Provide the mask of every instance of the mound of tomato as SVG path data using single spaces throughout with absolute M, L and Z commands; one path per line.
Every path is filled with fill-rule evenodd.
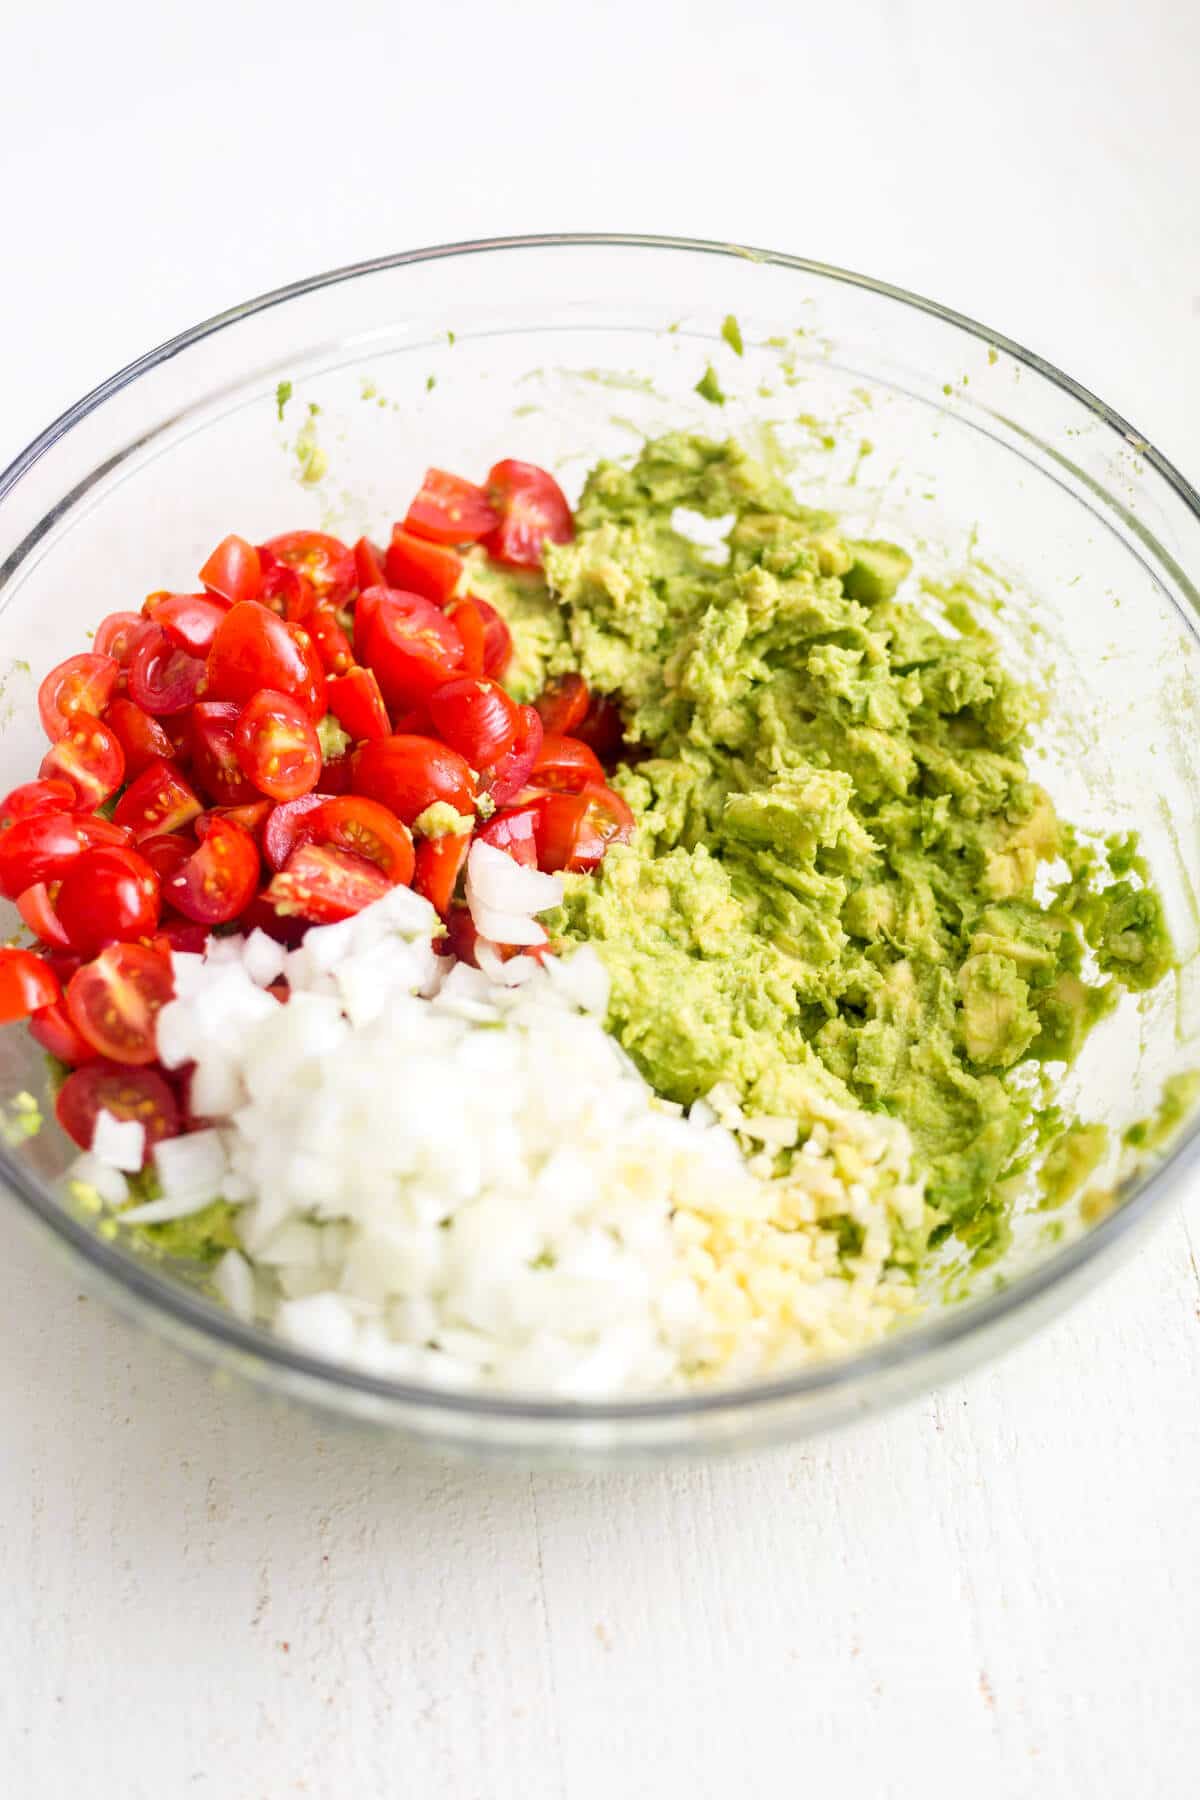
M 50 744 L 37 775 L 0 803 L 0 894 L 13 902 L 39 947 L 0 949 L 0 1023 L 28 1018 L 36 1040 L 72 1070 L 58 1096 L 59 1123 L 86 1148 L 100 1109 L 144 1123 L 148 1147 L 192 1123 L 184 1079 L 156 1068 L 156 1016 L 173 994 L 172 951 L 202 951 L 211 931 L 261 929 L 293 946 L 310 926 L 347 918 L 397 885 L 414 885 L 444 918 L 452 952 L 471 958 L 474 934 L 457 890 L 474 836 L 544 871 L 595 869 L 610 843 L 629 837 L 633 818 L 605 775 L 621 746 L 620 715 L 576 675 L 561 676 L 532 706 L 517 704 L 502 685 L 513 647 L 502 615 L 468 591 L 466 551 L 475 545 L 509 567 L 539 567 L 545 542 L 567 542 L 574 528 L 564 495 L 546 471 L 510 459 L 495 465 L 482 487 L 432 468 L 384 551 L 365 538 L 352 547 L 325 533 L 292 531 L 257 545 L 231 534 L 203 562 L 196 593 L 152 592 L 140 610 L 108 614 L 87 649 L 53 668 L 38 689 L 39 715 Z

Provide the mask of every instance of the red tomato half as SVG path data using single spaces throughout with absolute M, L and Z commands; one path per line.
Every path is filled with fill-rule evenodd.
M 237 754 L 235 736 L 241 710 L 237 703 L 226 701 L 206 701 L 195 704 L 190 716 L 190 748 L 193 778 L 202 792 L 217 805 L 232 806 L 252 803 L 259 798 L 258 791 L 245 775 Z
M 436 801 L 445 801 L 461 813 L 469 815 L 474 810 L 475 784 L 469 764 L 459 754 L 433 739 L 417 735 L 393 735 L 378 741 L 365 743 L 353 754 L 352 765 L 354 790 L 381 803 L 408 825 Z
M 278 560 L 293 568 L 310 584 L 317 601 L 335 608 L 340 606 L 356 588 L 357 580 L 354 553 L 340 540 L 323 533 L 298 531 L 271 538 L 262 547 Z
M 146 625 L 146 618 L 141 614 L 130 612 L 117 612 L 107 616 L 97 629 L 93 641 L 94 652 L 99 655 L 113 658 L 123 668 L 127 666 L 135 643 Z
M 316 721 L 325 712 L 325 677 L 311 639 L 300 627 L 286 623 L 261 604 L 251 602 L 235 605 L 219 625 L 207 663 L 209 698 L 246 704 L 263 687 L 297 697 Z
M 483 673 L 497 680 L 501 679 L 510 664 L 513 652 L 513 642 L 507 623 L 498 611 L 489 603 L 477 597 L 472 597 L 471 602 L 483 620 L 484 634 Z
M 541 819 L 542 801 L 538 799 L 499 812 L 476 833 L 482 841 L 504 851 L 516 861 L 527 867 L 536 867 L 538 863 L 537 834 Z
M 206 671 L 204 661 L 177 647 L 160 626 L 152 623 L 143 630 L 133 648 L 129 666 L 129 695 L 141 709 L 155 717 L 167 717 L 186 711 L 203 691 Z
M 333 610 L 327 607 L 315 607 L 305 619 L 305 629 L 312 639 L 323 667 L 329 676 L 344 674 L 354 662 L 353 649 Z
M 327 694 L 330 709 L 353 742 L 382 738 L 388 735 L 390 728 L 388 713 L 374 671 L 352 666 L 345 673 L 329 678 Z
M 203 810 L 200 799 L 171 763 L 162 760 L 151 763 L 126 789 L 114 810 L 114 823 L 132 832 L 135 840 L 178 830 L 195 818 Z
M 249 905 L 257 890 L 261 866 L 257 844 L 248 832 L 221 815 L 210 815 L 203 840 L 180 868 L 162 882 L 162 897 L 187 918 L 208 926 L 233 921 Z
M 43 813 L 70 811 L 76 807 L 75 790 L 71 783 L 60 778 L 36 780 L 22 784 L 11 792 L 0 806 L 0 832 L 6 831 L 20 820 Z
M 164 1077 L 152 1069 L 135 1069 L 107 1060 L 94 1060 L 75 1070 L 65 1081 L 56 1100 L 56 1116 L 61 1127 L 82 1149 L 90 1149 L 98 1115 L 103 1111 L 122 1121 L 132 1120 L 142 1124 L 145 1132 L 145 1160 L 149 1160 L 154 1144 L 177 1135 L 180 1128 L 179 1108 L 174 1093 Z
M 31 951 L 6 947 L 0 949 L 0 1023 L 10 1023 L 24 1018 L 58 1000 L 61 992 L 57 978 L 40 957 Z
M 310 584 L 296 569 L 278 559 L 264 547 L 260 552 L 263 574 L 261 590 L 257 598 L 279 616 L 291 622 L 303 622 L 318 602 Z
M 78 713 L 67 734 L 52 744 L 38 771 L 43 779 L 59 778 L 70 782 L 76 792 L 79 807 L 90 811 L 98 807 L 120 788 L 125 775 L 125 758 L 120 742 L 115 733 L 99 719 Z
M 199 579 L 206 588 L 232 603 L 251 600 L 258 595 L 261 584 L 261 567 L 258 551 L 244 538 L 231 534 L 222 540 L 199 571 Z
M 176 873 L 190 857 L 195 848 L 195 841 L 189 836 L 173 833 L 163 833 L 144 838 L 138 843 L 138 853 L 153 869 L 161 884 Z
M 151 762 L 160 760 L 171 761 L 175 755 L 175 746 L 161 724 L 132 701 L 122 695 L 111 702 L 104 715 L 104 721 L 115 734 L 124 751 L 126 776 L 131 778 L 141 773 Z
M 390 587 L 419 594 L 443 606 L 456 591 L 463 569 L 463 560 L 454 550 L 414 535 L 398 523 L 394 527 L 384 563 L 385 574 L 377 575 L 373 581 L 359 580 L 362 587 L 385 582 Z M 360 562 L 360 578 L 365 566 Z
M 78 1031 L 61 999 L 33 1014 L 29 1022 L 30 1034 L 39 1045 L 60 1062 L 72 1068 L 93 1059 L 97 1053 Z
M 159 952 L 138 944 L 115 944 L 104 949 L 71 978 L 66 997 L 70 1017 L 81 1034 L 100 1054 L 120 1063 L 141 1064 L 152 1062 L 156 1054 L 155 1023 L 158 1013 L 174 993 L 170 962 Z
M 57 950 L 68 950 L 72 948 L 71 941 L 58 916 L 53 893 L 46 883 L 38 882 L 17 896 L 16 906 L 24 924 L 46 945 Z M 75 862 L 84 860 L 82 855 Z
M 303 819 L 323 804 L 328 795 L 319 793 L 310 793 L 298 799 L 274 807 L 267 818 L 262 834 L 262 848 L 264 856 L 273 870 L 279 870 L 285 865 L 294 848 L 304 838 Z
M 386 585 L 384 552 L 370 540 L 364 536 L 355 544 L 353 553 L 356 567 L 357 586 L 360 592 L 370 587 Z M 401 586 L 406 585 L 397 581 L 394 585 Z M 413 591 L 420 591 L 414 586 Z
M 422 486 L 409 508 L 404 521 L 404 528 L 412 534 L 439 544 L 453 545 L 478 541 L 501 524 L 500 516 L 484 489 L 456 475 L 431 467 L 426 472 Z
M 277 801 L 292 801 L 316 787 L 322 765 L 322 751 L 316 728 L 301 704 L 289 695 L 263 689 L 247 703 L 234 729 L 234 748 L 242 772 L 260 792 Z
M 299 827 L 303 841 L 348 852 L 376 866 L 386 877 L 390 885 L 407 885 L 413 880 L 414 852 L 411 832 L 388 808 L 368 798 L 352 795 L 328 799 L 303 817 Z
M 333 923 L 353 915 L 384 896 L 392 886 L 378 866 L 357 855 L 329 846 L 302 844 L 295 849 L 284 868 L 275 875 L 266 894 L 280 915 L 300 917 L 316 924 Z
M 634 828 L 633 815 L 622 798 L 607 786 L 594 786 L 576 794 L 550 793 L 542 797 L 537 832 L 539 866 L 547 872 L 568 871 L 589 871 L 599 864 L 611 842 L 628 842 Z
M 512 566 L 540 568 L 545 542 L 568 543 L 574 535 L 571 511 L 559 485 L 549 473 L 536 465 L 510 459 L 499 462 L 488 472 L 487 491 L 500 516 L 497 525 L 483 537 L 484 546 L 492 558 Z
M 454 897 L 459 877 L 468 855 L 472 839 L 470 834 L 455 836 L 449 834 L 438 838 L 422 839 L 416 846 L 413 885 L 416 891 L 428 899 L 438 913 L 445 916 Z
M 375 605 L 367 626 L 364 662 L 375 671 L 386 703 L 398 711 L 424 703 L 434 689 L 446 682 L 461 668 L 464 654 L 462 639 L 456 627 L 433 603 L 417 595 L 388 589 Z
M 52 743 L 65 737 L 80 714 L 98 717 L 104 711 L 115 688 L 120 672 L 120 665 L 114 657 L 98 654 L 85 654 L 69 658 L 51 671 L 43 680 L 38 691 L 38 710 L 43 727 Z
M 98 843 L 129 844 L 129 834 L 116 825 L 87 814 L 56 812 L 32 816 L 19 820 L 0 836 L 0 894 L 14 902 L 22 892 L 40 882 L 50 883 L 62 878 L 71 861 Z
M 584 719 L 575 727 L 573 735 L 592 749 L 603 764 L 610 765 L 616 761 L 624 746 L 624 730 L 620 712 L 612 699 L 604 695 L 592 694 Z
M 229 610 L 229 603 L 204 595 L 168 594 L 154 607 L 152 621 L 163 630 L 172 644 L 192 656 L 202 658 L 206 657 L 221 621 Z
M 260 832 L 272 810 L 272 802 L 265 797 L 255 801 L 216 808 L 202 814 L 195 827 L 197 838 L 201 839 L 207 834 L 207 823 L 210 818 L 216 816 L 227 818 L 254 836 Z
M 476 769 L 486 768 L 495 763 L 514 743 L 520 721 L 517 705 L 498 684 L 485 678 L 459 677 L 436 689 L 429 697 L 429 710 L 434 727 L 444 742 L 457 751 Z
M 492 771 L 489 792 L 497 805 L 502 805 L 514 798 L 526 784 L 541 751 L 544 734 L 540 718 L 532 706 L 519 707 L 517 732 L 511 747 L 496 763 Z
M 552 679 L 534 702 L 547 734 L 572 735 L 586 717 L 590 698 L 588 686 L 581 675 L 571 672 Z
M 151 864 L 137 852 L 115 847 L 99 847 L 83 854 L 70 865 L 61 883 L 56 904 L 57 915 L 72 948 L 89 958 L 109 943 L 147 937 L 155 931 L 159 917 L 159 878 Z
M 573 737 L 553 734 L 547 731 L 532 769 L 530 779 L 535 785 L 548 790 L 576 793 L 591 784 L 604 785 L 605 776 L 603 768 L 595 754 L 589 747 Z
M 478 678 L 484 676 L 487 647 L 487 641 L 484 621 L 477 602 L 468 597 L 449 606 L 446 613 L 459 632 L 463 645 L 463 671 L 469 676 Z

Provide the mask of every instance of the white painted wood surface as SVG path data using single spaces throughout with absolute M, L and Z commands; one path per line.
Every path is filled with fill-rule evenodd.
M 742 1462 L 587 1480 L 436 1466 L 211 1384 L 206 1373 L 114 1321 L 0 1209 L 6 1301 L 0 1310 L 0 1792 L 14 1800 L 430 1796 L 491 1800 L 833 1792 L 862 1798 L 1188 1796 L 1200 1788 L 1200 1204 L 1173 1204 L 1143 1255 L 1056 1327 L 975 1379 L 838 1438 Z M 891 0 L 810 10 L 776 0 L 610 5 L 597 23 L 552 5 L 328 6 L 163 8 L 50 0 L 7 21 L 0 171 L 6 239 L 0 350 L 0 459 L 112 367 L 207 312 L 309 270 L 410 243 L 555 226 L 679 231 L 774 245 L 865 268 L 945 299 L 1031 343 L 1101 391 L 1196 476 L 1200 358 L 1200 26 L 1177 1 L 1017 0 Z

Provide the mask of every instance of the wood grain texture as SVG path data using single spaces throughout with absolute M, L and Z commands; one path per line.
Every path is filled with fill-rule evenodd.
M 112 1318 L 0 1208 L 0 1386 L 0 1793 L 15 1800 L 323 1799 L 596 1800 L 836 1792 L 853 1800 L 1189 1797 L 1200 1765 L 1200 1275 L 1200 1195 L 1171 1208 L 1143 1253 L 1055 1327 L 967 1383 L 831 1439 L 740 1462 L 593 1479 L 487 1472 L 400 1455 L 395 1446 L 211 1384 L 208 1374 Z M 1194 474 L 1200 467 L 1200 242 L 1196 16 L 1171 1 L 1017 0 L 999 11 L 954 0 L 877 0 L 811 17 L 780 0 L 611 7 L 601 30 L 534 0 L 513 24 L 476 0 L 449 0 L 411 29 L 393 6 L 296 0 L 285 15 L 223 1 L 148 18 L 132 0 L 87 12 L 49 0 L 9 23 L 0 159 L 9 240 L 24 249 L 6 276 L 0 459 L 110 369 L 207 312 L 307 271 L 395 246 L 503 231 L 624 226 L 767 243 L 878 272 L 1004 326 L 1100 390 Z M 447 133 L 443 82 L 403 82 L 403 105 L 364 105 L 363 82 L 400 69 L 420 31 L 429 68 L 455 68 L 455 130 Z M 229 112 L 231 42 L 247 103 Z

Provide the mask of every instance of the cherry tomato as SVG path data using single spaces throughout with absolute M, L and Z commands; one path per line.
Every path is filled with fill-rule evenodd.
M 125 777 L 125 758 L 120 742 L 115 733 L 99 719 L 78 713 L 68 733 L 52 744 L 40 766 L 39 774 L 44 779 L 62 778 L 72 784 L 82 809 L 94 810 L 117 791 Z
M 260 872 L 260 855 L 253 836 L 221 815 L 210 815 L 205 836 L 182 866 L 162 881 L 162 898 L 189 919 L 208 925 L 231 922 L 247 907 L 257 891 Z
M 484 621 L 477 602 L 468 597 L 447 607 L 447 615 L 458 630 L 463 643 L 463 670 L 468 676 L 481 677 L 485 672 L 487 641 Z
M 175 951 L 194 954 L 203 953 L 211 935 L 209 928 L 198 922 L 177 917 L 163 920 L 153 940 L 154 946 L 168 956 Z
M 513 745 L 520 719 L 517 705 L 498 684 L 485 678 L 459 677 L 434 690 L 429 699 L 429 712 L 438 735 L 478 770 L 491 766 Z
M 173 978 L 167 957 L 143 945 L 122 943 L 108 946 L 76 972 L 67 987 L 66 1000 L 71 1019 L 82 1035 L 100 1054 L 120 1063 L 141 1064 L 152 1062 L 156 1054 L 155 1023 L 159 1010 L 173 996 Z
M 173 645 L 194 657 L 206 657 L 221 621 L 229 610 L 228 603 L 205 595 L 167 594 L 155 607 L 152 615 L 153 623 L 160 627 Z
M 202 814 L 195 827 L 197 837 L 202 838 L 206 835 L 207 821 L 214 816 L 227 818 L 255 836 L 259 833 L 273 809 L 270 799 L 263 798 L 250 802 L 216 808 Z
M 354 605 L 353 627 L 354 649 L 360 661 L 365 660 L 365 653 L 371 625 L 378 607 L 392 590 L 381 586 L 364 589 L 359 593 Z
M 71 940 L 57 913 L 54 895 L 46 883 L 38 882 L 17 897 L 16 905 L 23 922 L 44 944 L 59 950 L 68 950 L 72 948 Z M 82 854 L 71 866 L 86 859 Z
M 118 826 L 87 814 L 56 812 L 22 818 L 0 835 L 0 893 L 14 902 L 22 892 L 40 882 L 50 883 L 61 879 L 71 861 L 98 843 L 129 844 L 129 834 Z
M 496 763 L 492 771 L 489 792 L 496 805 L 503 805 L 514 797 L 527 783 L 532 769 L 541 751 L 544 734 L 540 718 L 532 706 L 519 707 L 517 731 L 512 745 Z
M 98 654 L 84 654 L 69 658 L 51 671 L 43 680 L 38 691 L 38 710 L 43 727 L 52 744 L 65 737 L 80 714 L 97 717 L 103 713 L 115 688 L 120 672 L 120 665 L 114 657 Z
M 295 569 L 310 585 L 317 601 L 336 608 L 353 592 L 357 584 L 354 553 L 337 538 L 322 533 L 297 531 L 272 538 L 262 547 L 278 560 Z
M 527 867 L 538 867 L 537 833 L 541 818 L 542 802 L 540 798 L 499 812 L 477 831 L 477 835 L 482 841 L 504 851 L 516 861 Z
M 138 853 L 150 866 L 162 884 L 185 864 L 195 849 L 195 842 L 191 837 L 173 833 L 163 833 L 143 838 L 138 845 Z
M 252 803 L 260 797 L 258 791 L 245 775 L 237 754 L 235 736 L 241 710 L 238 704 L 228 701 L 206 701 L 195 704 L 190 716 L 190 747 L 194 780 L 204 794 L 218 805 L 232 806 Z
M 328 684 L 328 702 L 330 709 L 353 742 L 386 737 L 390 730 L 390 721 L 374 671 L 352 666 L 345 673 L 330 677 Z
M 329 798 L 300 820 L 300 836 L 303 841 L 352 853 L 379 868 L 391 885 L 407 885 L 413 880 L 414 852 L 411 833 L 389 809 L 375 801 L 359 796 Z
M 558 484 L 548 472 L 535 465 L 509 459 L 498 463 L 488 472 L 487 493 L 500 516 L 497 525 L 483 537 L 484 546 L 492 558 L 512 566 L 540 568 L 545 542 L 566 543 L 574 536 L 571 510 Z
M 274 875 L 266 894 L 282 916 L 297 916 L 316 924 L 332 923 L 351 916 L 384 896 L 391 888 L 388 879 L 374 863 L 352 853 L 328 846 L 301 843 L 292 853 L 285 867 Z
M 454 904 L 450 908 L 445 916 L 447 938 L 446 945 L 447 951 L 459 961 L 473 967 L 478 967 L 476 948 L 478 933 L 469 909 L 463 904 Z
M 246 704 L 260 689 L 267 688 L 298 698 L 315 721 L 325 713 L 325 677 L 310 636 L 298 626 L 289 624 L 256 602 L 235 605 L 218 628 L 208 660 L 209 698 Z
M 592 695 L 583 721 L 575 727 L 573 735 L 592 749 L 603 764 L 610 765 L 617 759 L 624 745 L 624 729 L 620 713 L 613 700 L 603 695 Z
M 104 722 L 115 734 L 124 752 L 126 777 L 136 776 L 153 761 L 173 759 L 176 753 L 173 742 L 159 722 L 126 697 L 119 696 L 111 702 L 104 715 Z
M 58 1000 L 61 992 L 58 980 L 42 959 L 32 951 L 6 947 L 0 949 L 0 1023 L 10 1023 L 24 1018 Z
M 334 611 L 327 607 L 316 607 L 305 619 L 305 629 L 313 641 L 322 665 L 328 676 L 343 674 L 354 664 L 353 648 Z
M 416 846 L 413 885 L 415 890 L 429 900 L 439 914 L 445 915 L 451 905 L 461 871 L 465 864 L 472 839 L 470 833 L 459 836 L 448 834 L 441 837 L 421 840 Z
M 264 891 L 256 896 L 239 920 L 239 929 L 248 935 L 254 929 L 259 929 L 289 949 L 296 948 L 302 943 L 310 925 L 309 921 L 297 915 L 278 913 Z
M 87 1063 L 67 1077 L 56 1099 L 56 1116 L 61 1127 L 82 1149 L 90 1149 L 98 1115 L 103 1111 L 122 1121 L 137 1121 L 145 1130 L 145 1161 L 149 1160 L 154 1144 L 177 1135 L 181 1124 L 176 1096 L 162 1075 L 151 1069 L 132 1069 L 117 1062 L 97 1059 Z
M 398 710 L 425 702 L 430 693 L 462 669 L 463 641 L 456 627 L 433 603 L 419 596 L 390 589 L 376 605 L 367 629 L 365 663 L 375 671 L 385 702 Z
M 129 694 L 136 704 L 152 716 L 163 717 L 184 712 L 198 698 L 204 687 L 206 671 L 204 661 L 175 646 L 161 627 L 152 622 L 142 633 L 133 648 L 129 666 Z
M 484 489 L 456 475 L 431 467 L 426 472 L 422 486 L 409 508 L 404 521 L 404 530 L 435 543 L 452 545 L 477 541 L 500 526 L 501 518 Z
M 70 1017 L 64 1002 L 60 999 L 35 1013 L 29 1020 L 29 1033 L 41 1047 L 69 1068 L 91 1061 L 97 1053 L 78 1031 Z
M 202 811 L 202 804 L 196 793 L 170 762 L 159 760 L 148 765 L 123 793 L 114 810 L 114 823 L 129 830 L 136 841 L 159 834 L 172 832 L 186 825 Z
M 291 622 L 304 622 L 317 603 L 312 586 L 298 571 L 263 547 L 260 551 L 263 575 L 260 601 L 279 616 Z
M 117 612 L 107 616 L 96 630 L 93 642 L 93 649 L 96 654 L 114 659 L 122 669 L 126 667 L 135 644 L 146 624 L 146 618 L 141 614 L 130 612 Z
M 545 789 L 564 792 L 580 792 L 590 784 L 604 785 L 605 776 L 603 768 L 595 754 L 590 748 L 575 738 L 547 732 L 529 777 L 534 784 Z
M 356 543 L 353 551 L 356 569 L 357 585 L 360 592 L 370 587 L 386 585 L 384 552 L 364 535 Z M 413 591 L 420 591 L 418 587 L 413 586 Z M 406 585 L 398 582 L 393 585 L 401 586 Z
M 573 735 L 586 716 L 590 698 L 590 691 L 582 676 L 573 672 L 553 678 L 534 702 L 547 734 Z
M 373 581 L 361 580 L 364 564 L 360 563 L 360 587 L 386 583 L 390 587 L 419 594 L 443 606 L 455 592 L 463 572 L 463 561 L 456 551 L 412 534 L 399 523 L 394 526 L 390 544 L 383 562 L 385 573 L 374 577 Z
M 222 540 L 199 571 L 199 578 L 205 587 L 232 603 L 251 600 L 259 594 L 262 573 L 258 551 L 243 538 L 231 534 Z
M 589 871 L 597 866 L 612 842 L 628 842 L 634 827 L 633 816 L 623 799 L 610 788 L 598 784 L 575 794 L 549 793 L 541 799 L 537 835 L 539 867 L 548 872 L 567 871 Z
M 352 792 L 352 770 L 351 753 L 347 752 L 339 756 L 326 759 L 321 774 L 321 790 L 331 796 Z
M 22 784 L 13 790 L 0 805 L 0 832 L 5 831 L 22 819 L 49 812 L 71 811 L 76 807 L 75 791 L 71 782 L 58 778 L 46 780 L 36 780 Z
M 285 865 L 294 848 L 304 838 L 303 819 L 322 805 L 329 795 L 324 793 L 310 793 L 298 799 L 273 807 L 262 831 L 262 849 L 266 860 L 273 870 L 279 870 Z
M 234 731 L 234 748 L 243 773 L 259 791 L 278 801 L 294 800 L 316 787 L 322 765 L 321 745 L 314 724 L 299 702 L 290 696 L 264 688 L 250 700 L 243 711 Z
M 394 735 L 359 746 L 352 759 L 354 790 L 388 807 L 403 823 L 410 825 L 421 812 L 437 801 L 445 801 L 461 813 L 469 815 L 474 810 L 475 784 L 470 766 L 455 751 L 433 739 L 416 735 Z
M 84 853 L 71 864 L 63 878 L 56 901 L 58 918 L 72 947 L 86 957 L 93 956 L 108 943 L 150 936 L 157 927 L 160 909 L 159 878 L 151 864 L 135 851 L 112 847 L 100 847 Z

